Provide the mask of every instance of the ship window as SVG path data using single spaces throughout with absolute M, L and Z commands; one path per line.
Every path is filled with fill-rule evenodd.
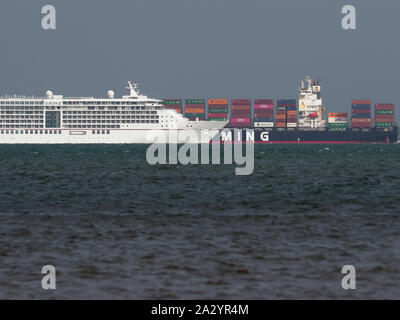
M 43 134 L 43 130 L 40 130 L 39 133 L 42 134 Z
M 9 130 L 6 130 L 6 134 L 9 134 Z
M 1 134 L 4 134 L 4 130 L 1 130 Z
M 52 130 L 49 130 L 49 134 L 52 134 L 53 133 Z
M 95 130 L 92 130 L 92 134 L 95 134 Z
M 97 130 L 97 134 L 100 134 L 100 130 Z
M 107 134 L 110 134 L 110 130 L 107 130 Z

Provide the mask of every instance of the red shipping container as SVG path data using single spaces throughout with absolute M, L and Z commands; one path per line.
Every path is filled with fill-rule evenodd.
M 388 122 L 393 121 L 396 119 L 393 117 L 375 117 L 375 121 L 378 122 Z
M 371 114 L 371 110 L 369 109 L 352 109 L 352 114 Z
M 231 113 L 234 114 L 251 114 L 251 110 L 232 110 Z
M 211 118 L 226 118 L 228 114 L 226 113 L 208 113 L 208 117 Z
M 203 107 L 206 105 L 204 104 L 185 104 L 186 107 Z
M 394 104 L 375 104 L 375 110 L 379 110 L 380 111 L 385 110 L 394 111 Z
M 251 100 L 249 99 L 232 99 L 231 102 L 232 106 L 234 104 L 238 104 L 251 105 Z
M 251 106 L 243 105 L 232 105 L 232 108 L 230 109 L 235 110 L 251 110 Z
M 272 105 L 254 105 L 254 110 L 274 110 L 274 106 Z
M 272 99 L 256 99 L 254 103 L 257 104 L 272 104 L 272 105 L 274 104 L 274 100 Z
M 272 114 L 256 113 L 253 115 L 257 118 L 272 118 L 275 116 Z
M 266 114 L 274 114 L 274 110 L 272 109 L 255 109 L 254 111 L 255 113 Z
M 362 105 L 371 104 L 371 100 L 352 100 L 352 104 L 358 105 Z
M 251 120 L 250 118 L 232 118 L 231 120 L 232 124 L 241 123 L 246 124 L 250 124 Z
M 228 105 L 223 105 L 211 104 L 213 105 L 208 105 L 208 109 L 227 109 L 228 107 Z

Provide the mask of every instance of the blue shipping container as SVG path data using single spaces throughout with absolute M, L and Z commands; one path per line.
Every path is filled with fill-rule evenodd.
M 352 109 L 371 109 L 371 105 L 352 105 Z
M 297 100 L 295 99 L 279 99 L 278 101 L 277 99 L 277 104 L 286 105 L 290 105 L 297 104 Z
M 257 122 L 272 122 L 275 120 L 272 118 L 255 118 L 254 121 Z

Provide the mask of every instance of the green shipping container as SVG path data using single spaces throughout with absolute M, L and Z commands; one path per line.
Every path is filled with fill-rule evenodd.
M 211 121 L 226 121 L 229 119 L 225 118 L 209 118 L 206 120 Z
M 330 123 L 329 122 L 328 127 L 347 127 L 347 123 L 333 123 L 335 124 Z
M 347 128 L 347 124 L 345 123 L 341 123 L 339 124 L 328 124 L 328 129 L 330 130 L 334 130 L 345 131 Z
M 377 127 L 390 127 L 394 126 L 394 123 L 390 122 L 376 122 L 375 125 Z
M 392 110 L 377 110 L 376 109 L 375 114 L 392 114 L 395 112 Z
M 185 99 L 185 104 L 205 104 L 205 99 L 201 99 L 202 98 L 198 99 Z
M 187 117 L 194 118 L 198 117 L 199 118 L 204 118 L 205 114 L 203 113 L 185 113 L 186 118 Z
M 165 105 L 174 104 L 179 104 L 179 105 L 181 104 L 181 100 L 170 100 L 168 101 L 164 101 L 161 103 Z
M 209 106 L 208 111 L 210 113 L 228 113 L 228 109 L 216 108 L 210 108 Z
M 331 131 L 346 131 L 346 128 L 328 128 L 330 132 Z

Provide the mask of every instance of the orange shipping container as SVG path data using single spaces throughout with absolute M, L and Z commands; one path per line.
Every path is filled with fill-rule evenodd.
M 209 99 L 208 102 L 208 104 L 228 104 L 228 99 Z
M 371 119 L 369 118 L 354 118 L 353 117 L 352 122 L 371 122 Z
M 196 107 L 189 107 L 185 108 L 185 113 L 204 113 L 204 108 Z
M 348 114 L 346 113 L 328 113 L 328 117 L 331 118 L 347 118 L 348 116 Z

